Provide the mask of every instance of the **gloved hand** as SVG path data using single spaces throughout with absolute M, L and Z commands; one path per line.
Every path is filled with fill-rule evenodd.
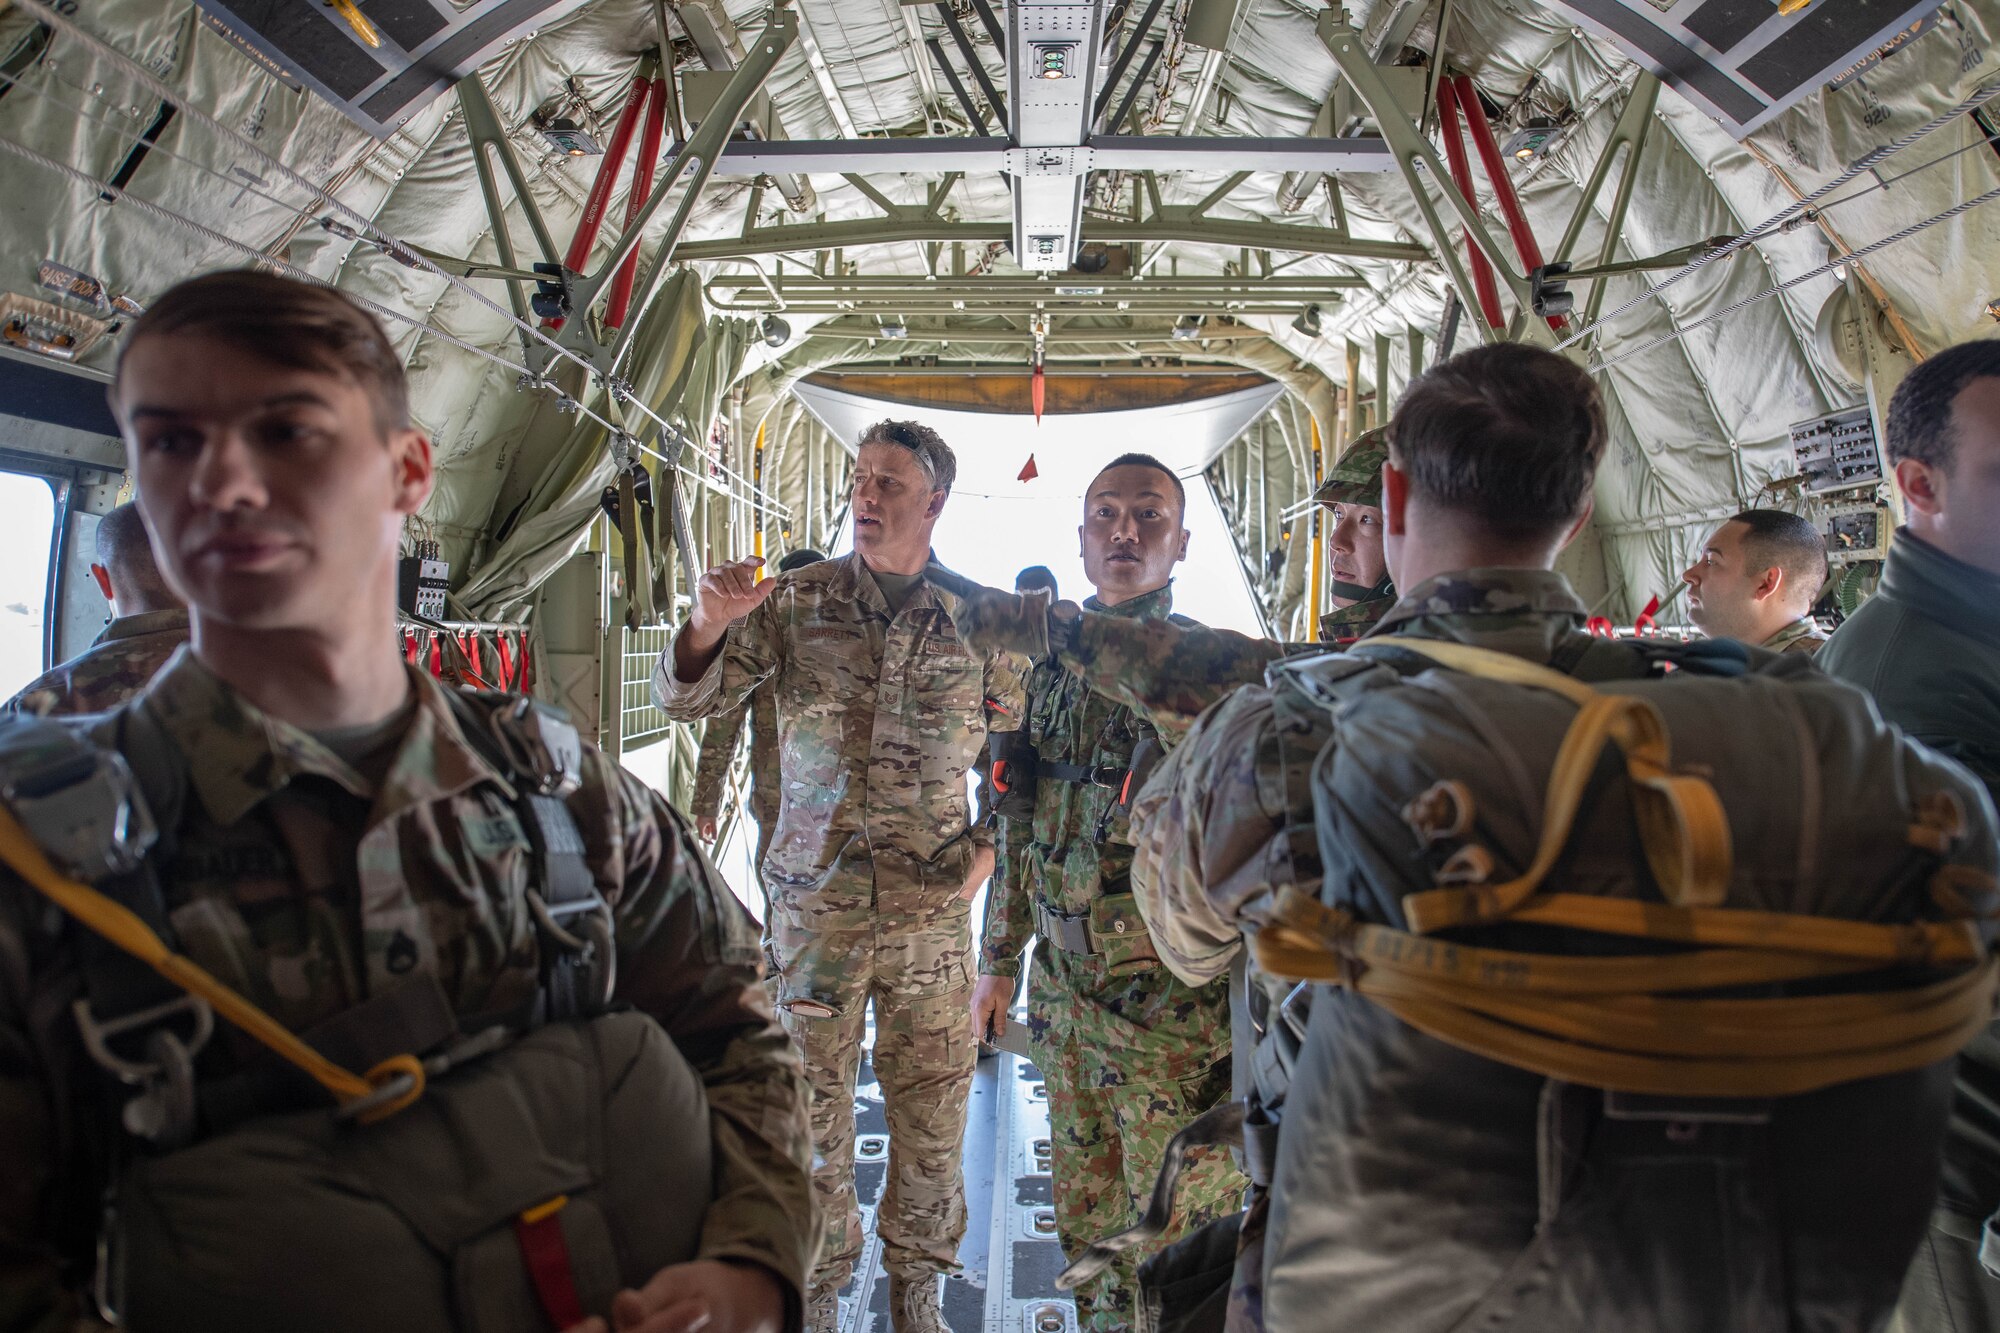
M 1041 590 L 1021 595 L 969 584 L 950 613 L 960 639 L 967 650 L 978 656 L 1003 651 L 1039 658 L 1047 656 L 1049 649 L 1049 599 Z

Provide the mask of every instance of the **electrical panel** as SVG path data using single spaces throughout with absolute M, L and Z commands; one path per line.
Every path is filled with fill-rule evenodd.
M 1862 503 L 1833 506 L 1827 510 L 1823 527 L 1829 563 L 1839 565 L 1886 558 L 1893 527 L 1893 516 L 1887 505 L 1872 500 Z
M 441 557 L 441 549 L 437 541 L 421 540 L 415 543 L 413 552 L 398 562 L 398 602 L 403 612 L 431 620 L 442 620 L 445 616 L 449 566 Z
M 1807 494 L 1819 495 L 1881 484 L 1888 476 L 1869 410 L 1865 406 L 1848 409 L 1827 417 L 1798 423 L 1790 429 L 1796 468 Z

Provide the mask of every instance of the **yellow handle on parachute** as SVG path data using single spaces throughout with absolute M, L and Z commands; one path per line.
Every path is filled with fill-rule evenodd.
M 172 984 L 210 1005 L 214 1012 L 319 1083 L 342 1105 L 375 1096 L 380 1088 L 402 1075 L 411 1078 L 411 1088 L 364 1111 L 362 1120 L 378 1120 L 403 1108 L 420 1096 L 425 1083 L 422 1063 L 409 1054 L 392 1057 L 361 1077 L 327 1059 L 261 1009 L 184 956 L 173 952 L 137 915 L 95 889 L 58 871 L 6 807 L 0 804 L 0 860 L 20 875 L 28 884 L 90 930 L 154 970 Z
M 326 0 L 327 4 L 336 11 L 362 41 L 371 48 L 378 48 L 382 45 L 380 36 L 374 26 L 362 13 L 354 0 Z

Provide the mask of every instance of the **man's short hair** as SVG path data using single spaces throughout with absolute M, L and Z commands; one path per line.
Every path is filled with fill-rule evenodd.
M 1014 583 L 1015 592 L 1019 593 L 1037 589 L 1044 589 L 1054 593 L 1058 587 L 1056 578 L 1051 570 L 1041 564 L 1023 568 L 1016 576 Z
M 1908 457 L 1950 473 L 1955 462 L 1956 444 L 1950 427 L 1954 400 L 1972 379 L 2000 376 L 2000 340 L 1980 339 L 1949 347 L 1915 366 L 1894 392 L 1885 418 L 1886 448 L 1892 464 Z
M 1114 468 L 1126 466 L 1137 466 L 1149 468 L 1163 473 L 1172 484 L 1184 517 L 1186 510 L 1186 497 L 1184 483 L 1170 468 L 1154 456 L 1139 452 L 1127 452 L 1113 459 L 1099 470 L 1098 477 Z
M 781 573 L 790 572 L 808 565 L 822 562 L 827 558 L 824 554 L 812 548 L 800 548 L 789 553 L 780 559 L 777 570 Z
M 888 419 L 872 424 L 861 435 L 857 447 L 873 444 L 895 445 L 912 453 L 930 480 L 933 490 L 941 490 L 949 494 L 956 477 L 956 455 L 935 430 L 916 421 Z
M 1408 477 L 1413 495 L 1477 521 L 1496 535 L 1511 538 L 1539 537 L 1567 528 L 1584 512 L 1607 440 L 1605 413 L 1598 389 L 1583 368 L 1554 353 L 1520 344 L 1502 343 L 1471 349 L 1436 365 L 1415 380 L 1404 393 L 1388 426 L 1392 462 Z
M 334 288 L 252 270 L 232 270 L 206 274 L 177 284 L 152 303 L 125 334 L 114 370 L 112 398 L 117 411 L 123 365 L 132 348 L 149 337 L 181 334 L 215 338 L 256 359 L 284 368 L 331 374 L 353 381 L 373 399 L 378 428 L 385 433 L 411 426 L 406 370 L 379 321 Z
M 1747 565 L 1756 572 L 1776 566 L 1783 571 L 1787 588 L 1802 590 L 1809 605 L 1827 579 L 1828 567 L 1824 538 L 1811 522 L 1799 515 L 1781 510 L 1752 508 L 1736 514 L 1729 522 L 1744 524 L 1747 528 L 1742 543 Z
M 158 568 L 148 532 L 135 502 L 127 502 L 116 506 L 100 518 L 95 535 L 96 563 L 108 571 L 114 588 L 124 590 L 123 595 L 165 592 L 164 580 Z

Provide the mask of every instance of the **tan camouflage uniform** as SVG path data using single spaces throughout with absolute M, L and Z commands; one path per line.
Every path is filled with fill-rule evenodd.
M 1002 821 L 1007 853 L 988 900 L 980 972 L 1016 977 L 1021 953 L 1036 930 L 1036 907 L 1101 924 L 1083 953 L 1074 932 L 1038 941 L 1029 993 L 1028 1022 L 1035 1061 L 1048 1087 L 1056 1225 L 1065 1254 L 1075 1261 L 1090 1243 L 1138 1222 L 1164 1158 L 1167 1141 L 1188 1122 L 1230 1096 L 1229 1000 L 1226 981 L 1191 987 L 1161 966 L 1132 907 L 1128 878 L 1131 849 L 1124 823 L 1113 811 L 1135 747 L 1149 728 L 1129 709 L 1093 693 L 1079 678 L 1051 662 L 1032 672 L 1026 729 L 1041 764 L 1087 765 L 1107 775 L 1101 784 L 1038 778 L 1033 822 Z M 1076 1292 L 1080 1328 L 1109 1333 L 1133 1327 L 1138 1264 L 1159 1248 L 1239 1206 L 1244 1181 L 1224 1151 L 1203 1150 L 1180 1179 L 1172 1226 L 1159 1240 L 1124 1252 L 1111 1268 Z M 1164 588 L 1113 607 L 1086 606 L 1107 618 L 1162 623 L 1171 610 L 1171 589 Z
M 1759 646 L 1771 652 L 1815 654 L 1828 640 L 1831 636 L 1819 627 L 1814 619 L 1809 615 L 1802 617 L 1779 630 Z
M 412 668 L 416 706 L 378 786 L 307 734 L 255 709 L 184 651 L 127 707 L 149 709 L 187 786 L 160 879 L 184 953 L 291 1029 L 301 1032 L 425 970 L 435 975 L 458 1014 L 509 1012 L 536 994 L 538 933 L 518 888 L 528 844 L 505 781 L 466 739 L 440 685 Z M 797 1057 L 762 988 L 754 925 L 698 849 L 683 819 L 655 792 L 586 745 L 581 789 L 565 802 L 579 825 L 594 882 L 618 915 L 617 998 L 656 1018 L 702 1079 L 711 1114 L 715 1190 L 702 1226 L 700 1257 L 755 1262 L 777 1275 L 796 1313 L 818 1238 L 808 1177 L 807 1093 Z M 66 1329 L 70 1290 L 88 1275 L 102 1181 L 94 1177 L 90 1110 L 68 1098 L 96 1080 L 66 1009 L 79 984 L 74 936 L 32 891 L 0 871 L 0 1180 L 0 1328 Z M 102 745 L 119 736 L 122 711 L 83 724 Z
M 753 866 L 762 867 L 775 831 L 779 804 L 778 728 L 774 692 L 767 687 L 754 691 L 746 708 L 708 718 L 699 749 L 690 815 L 695 820 L 718 818 L 738 740 L 747 721 L 750 733 L 747 808 L 758 829 Z
M 43 716 L 104 712 L 136 694 L 190 636 L 189 614 L 182 608 L 115 617 L 85 652 L 57 666 L 22 689 L 6 704 L 4 709 Z
M 768 943 L 784 1022 L 803 1047 L 813 1091 L 814 1187 L 826 1221 L 826 1241 L 812 1286 L 820 1298 L 846 1284 L 863 1246 L 854 1175 L 854 1093 L 868 1001 L 876 1006 L 875 1068 L 891 1136 L 888 1178 L 877 1221 L 890 1277 L 918 1283 L 953 1269 L 966 1222 L 960 1156 L 976 1048 L 968 1003 L 973 974 L 969 903 L 960 896 L 976 844 L 992 845 L 992 830 L 970 822 L 966 777 L 990 730 L 1016 730 L 1024 707 L 1024 663 L 1003 653 L 973 655 L 959 642 L 948 613 L 957 599 L 922 581 L 894 617 L 858 554 L 783 574 L 766 602 L 730 628 L 717 658 L 697 683 L 675 679 L 670 645 L 654 675 L 654 696 L 668 716 L 686 722 L 736 709 L 766 681 L 775 693 L 782 786 L 775 835 L 760 871 L 772 898 Z

